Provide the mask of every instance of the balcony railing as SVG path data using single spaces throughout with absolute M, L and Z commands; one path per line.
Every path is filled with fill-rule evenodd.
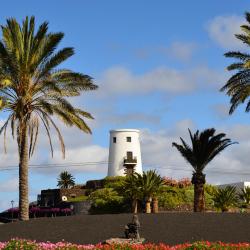
M 136 165 L 137 163 L 137 157 L 124 157 L 124 165 Z

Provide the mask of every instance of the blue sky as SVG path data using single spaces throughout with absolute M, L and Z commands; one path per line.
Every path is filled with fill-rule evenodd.
M 84 95 L 72 101 L 93 114 L 95 120 L 89 122 L 93 132 L 92 136 L 85 135 L 76 130 L 62 127 L 68 151 L 66 159 L 62 160 L 58 149 L 54 159 L 50 158 L 46 138 L 41 134 L 36 153 L 30 162 L 34 164 L 66 164 L 63 168 L 31 168 L 30 173 L 30 199 L 34 200 L 41 189 L 56 187 L 56 178 L 63 169 L 72 172 L 79 184 L 89 179 L 101 178 L 106 175 L 107 164 L 99 164 L 76 166 L 72 163 L 79 163 L 107 161 L 108 155 L 109 130 L 115 128 L 137 128 L 141 130 L 143 169 L 156 168 L 160 174 L 176 178 L 191 177 L 191 169 L 170 144 L 174 141 L 178 141 L 179 136 L 187 138 L 187 127 L 193 130 L 214 127 L 219 131 L 226 132 L 228 137 L 240 143 L 225 151 L 207 167 L 207 178 L 210 183 L 222 183 L 250 179 L 249 168 L 250 162 L 248 158 L 250 146 L 248 139 L 250 134 L 249 114 L 244 113 L 244 107 L 240 107 L 232 116 L 227 116 L 229 98 L 219 91 L 230 75 L 225 69 L 231 61 L 222 55 L 229 50 L 247 50 L 233 37 L 239 30 L 239 26 L 244 23 L 244 13 L 249 7 L 246 1 L 220 0 L 200 1 L 196 0 L 184 1 L 138 1 L 79 1 L 4 1 L 1 5 L 0 24 L 5 24 L 6 18 L 13 17 L 20 21 L 26 16 L 34 15 L 38 24 L 44 21 L 49 21 L 50 31 L 55 32 L 61 31 L 65 33 L 65 37 L 60 46 L 73 46 L 76 54 L 61 66 L 90 75 L 99 86 L 99 90 Z M 0 210 L 7 208 L 13 198 L 18 203 L 18 190 L 17 186 L 18 174 L 17 169 L 2 171 L 5 166 L 16 166 L 18 162 L 15 145 L 15 141 L 9 140 L 9 152 L 5 156 L 0 144 Z M 0 121 L 4 120 L 5 115 L 0 113 Z

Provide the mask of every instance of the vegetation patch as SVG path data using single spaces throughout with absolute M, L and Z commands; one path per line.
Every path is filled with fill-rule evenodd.
M 79 245 L 66 242 L 50 243 L 52 242 L 40 242 L 25 240 L 21 240 L 16 239 L 6 242 L 0 243 L 0 250 L 10 250 L 14 249 L 33 250 L 74 250 L 81 249 L 83 250 L 88 249 L 99 250 L 97 249 L 109 250 L 113 249 L 122 250 L 165 250 L 182 250 L 205 249 L 221 249 L 225 250 L 242 249 L 242 250 L 250 248 L 250 243 L 240 243 L 234 244 L 230 243 L 216 242 L 215 243 L 206 241 L 207 242 L 202 242 L 188 243 L 172 246 L 167 245 L 162 243 L 158 244 L 153 244 L 149 243 L 145 244 L 131 245 L 123 244 L 125 245 L 106 245 L 98 244 L 94 245 L 90 244 L 86 245 Z

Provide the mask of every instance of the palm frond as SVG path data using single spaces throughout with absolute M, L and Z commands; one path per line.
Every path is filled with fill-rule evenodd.
M 232 51 L 228 52 L 224 54 L 226 56 L 224 57 L 234 58 L 241 59 L 239 60 L 245 61 L 250 59 L 250 55 L 246 53 L 242 53 L 239 51 Z
M 207 164 L 213 160 L 215 156 L 221 152 L 227 147 L 237 142 L 231 142 L 231 139 L 225 138 L 226 134 L 222 133 L 215 135 L 215 128 L 209 128 L 201 132 L 200 133 L 198 129 L 193 135 L 189 129 L 190 138 L 192 143 L 192 148 L 181 138 L 182 146 L 174 142 L 172 144 L 190 164 L 194 169 L 196 173 L 202 173 Z

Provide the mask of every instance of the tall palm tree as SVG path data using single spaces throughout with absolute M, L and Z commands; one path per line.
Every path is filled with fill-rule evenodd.
M 2 34 L 2 38 L 0 42 L 0 110 L 8 112 L 8 118 L 0 130 L 0 135 L 3 131 L 5 141 L 6 135 L 6 128 L 10 125 L 13 137 L 16 136 L 19 152 L 19 198 L 20 220 L 29 220 L 28 183 L 28 162 L 34 151 L 38 137 L 40 124 L 43 125 L 47 134 L 51 150 L 53 157 L 53 148 L 50 135 L 50 128 L 53 127 L 58 136 L 64 158 L 65 152 L 65 147 L 62 136 L 57 126 L 52 117 L 54 115 L 60 119 L 66 126 L 75 126 L 84 132 L 91 133 L 90 129 L 85 122 L 85 118 L 92 119 L 91 114 L 71 105 L 67 97 L 79 96 L 82 91 L 93 90 L 97 88 L 93 83 L 90 76 L 64 69 L 59 69 L 58 66 L 74 54 L 73 48 L 69 47 L 56 51 L 57 47 L 64 36 L 62 32 L 56 33 L 48 33 L 48 23 L 44 22 L 35 31 L 35 17 L 26 17 L 24 21 L 20 24 L 14 19 L 7 19 L 7 25 L 1 26 Z
M 138 186 L 140 187 L 141 195 L 142 193 L 144 200 L 145 198 L 146 206 L 146 213 L 151 213 L 151 202 L 153 198 L 156 199 L 159 193 L 159 192 L 164 184 L 163 180 L 160 175 L 157 174 L 155 170 L 152 170 L 145 172 L 141 175 L 137 173 L 135 173 L 135 175 L 137 179 Z M 154 209 L 157 210 L 157 209 L 158 208 Z
M 226 91 L 227 95 L 231 98 L 230 100 L 231 106 L 228 114 L 232 114 L 239 104 L 243 103 L 246 101 L 247 103 L 245 111 L 248 112 L 250 111 L 250 100 L 248 99 L 250 95 L 250 54 L 244 52 L 236 51 L 232 51 L 225 53 L 225 56 L 237 60 L 226 68 L 230 71 L 233 70 L 237 71 L 227 82 L 221 89 L 221 91 Z M 250 13 L 246 12 L 245 16 L 247 24 L 241 26 L 242 34 L 236 34 L 235 37 L 241 41 L 249 47 L 250 45 Z
M 71 175 L 73 174 L 71 174 L 66 171 L 62 171 L 64 172 L 61 172 L 57 180 L 58 180 L 58 184 L 57 185 L 58 187 L 67 189 L 74 186 L 75 184 L 75 180 L 74 182 L 75 178 Z
M 188 129 L 190 137 L 192 144 L 191 146 L 186 143 L 181 137 L 180 139 L 183 144 L 178 144 L 174 142 L 172 144 L 191 165 L 194 169 L 192 177 L 192 183 L 194 186 L 194 212 L 201 212 L 205 210 L 204 189 L 205 179 L 205 175 L 203 171 L 209 162 L 213 160 L 215 156 L 216 156 L 227 147 L 236 142 L 231 142 L 231 140 L 226 138 L 224 133 L 220 133 L 215 136 L 215 131 L 214 127 L 209 129 L 206 129 L 200 133 L 198 129 L 194 135 L 192 135 L 191 131 Z

